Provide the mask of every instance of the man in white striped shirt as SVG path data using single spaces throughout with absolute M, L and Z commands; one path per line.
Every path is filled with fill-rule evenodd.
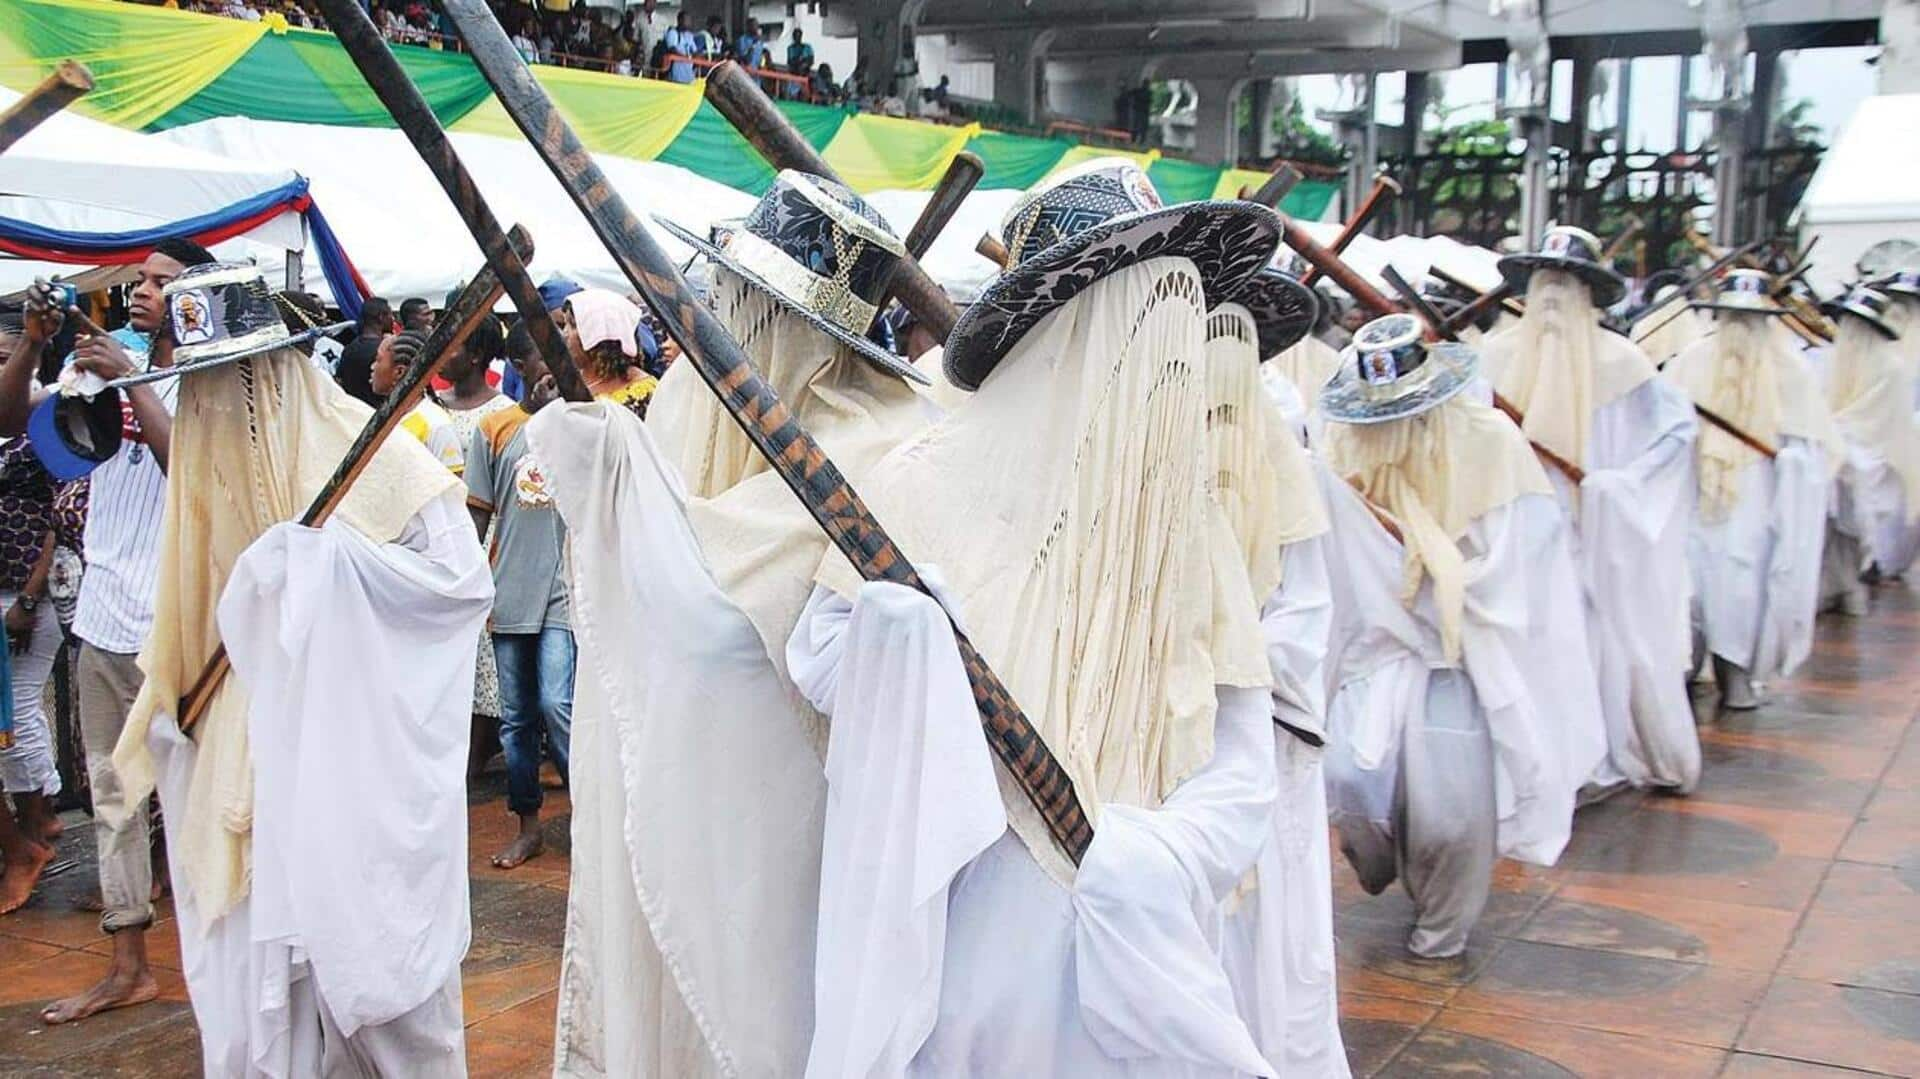
M 92 471 L 84 540 L 85 570 L 73 630 L 79 641 L 77 700 L 91 786 L 103 908 L 101 927 L 114 941 L 111 966 L 101 982 L 85 992 L 47 1005 L 40 1017 L 49 1024 L 70 1022 L 104 1011 L 152 1000 L 158 993 L 146 954 L 145 933 L 153 918 L 149 823 L 146 799 L 127 799 L 110 758 L 143 679 L 136 660 L 151 630 L 171 428 L 178 379 L 132 387 L 123 399 L 123 438 L 117 452 Z M 81 334 L 67 367 L 109 380 L 172 362 L 173 344 L 166 334 L 162 288 L 188 266 L 213 260 L 209 252 L 189 240 L 167 240 L 142 262 L 130 305 L 130 326 L 108 335 Z M 0 433 L 19 433 L 47 391 L 33 386 L 32 374 L 62 318 L 45 304 L 46 291 L 34 290 L 23 344 L 0 372 Z

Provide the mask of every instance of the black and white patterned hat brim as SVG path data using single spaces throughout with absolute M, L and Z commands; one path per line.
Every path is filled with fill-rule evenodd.
M 343 321 L 276 338 L 265 342 L 252 344 L 229 353 L 224 353 L 189 362 L 151 369 L 107 383 L 109 388 L 122 388 L 151 383 L 226 365 L 239 360 L 284 348 L 296 346 L 321 337 L 344 331 L 354 326 L 353 322 Z
M 1343 356 L 1341 366 L 1322 390 L 1316 406 L 1326 419 L 1353 425 L 1368 425 L 1410 418 L 1434 409 L 1460 393 L 1470 384 L 1478 372 L 1479 356 L 1470 346 L 1449 342 L 1428 344 L 1428 356 L 1417 372 L 1391 387 L 1374 387 L 1360 376 L 1350 350 Z
M 1823 313 L 1836 318 L 1841 314 L 1849 314 L 1868 322 L 1880 333 L 1889 340 L 1899 340 L 1901 335 L 1880 314 L 1869 308 L 1841 300 L 1828 302 L 1822 305 Z
M 1189 203 L 1117 217 L 1049 247 L 998 276 L 959 319 L 947 343 L 943 364 L 948 381 L 964 390 L 975 390 L 1012 348 L 1037 322 L 1107 276 L 1157 257 L 1184 257 L 1195 263 L 1210 307 L 1225 301 L 1270 262 L 1280 242 L 1280 220 L 1270 209 L 1250 202 L 1217 200 Z
M 1258 336 L 1258 348 L 1261 359 L 1271 358 L 1302 340 L 1316 324 L 1320 311 L 1320 302 L 1316 293 L 1293 277 L 1279 270 L 1268 268 L 1259 272 L 1225 301 L 1241 305 L 1252 315 Z
M 788 312 L 806 321 L 817 329 L 835 339 L 889 374 L 923 385 L 931 384 L 930 380 L 910 364 L 867 339 L 849 332 L 816 312 L 796 302 L 757 273 L 745 267 L 720 249 L 664 216 L 655 214 L 653 220 L 708 259 L 740 275 L 748 284 L 769 296 Z
M 1501 257 L 1498 262 L 1498 269 L 1516 295 L 1525 296 L 1532 273 L 1544 269 L 1558 270 L 1572 274 L 1583 280 L 1593 293 L 1595 305 L 1600 308 L 1610 308 L 1625 296 L 1627 288 L 1624 278 L 1609 268 L 1583 260 L 1561 256 L 1530 253 Z
M 1697 310 L 1718 311 L 1759 315 L 1784 315 L 1787 309 L 1763 297 L 1747 302 L 1729 302 L 1717 297 L 1710 301 L 1693 301 L 1688 305 Z

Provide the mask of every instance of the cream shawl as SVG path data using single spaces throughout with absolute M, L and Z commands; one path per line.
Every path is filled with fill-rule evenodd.
M 1036 324 L 975 392 L 940 422 L 898 448 L 876 467 L 862 489 L 868 505 L 911 561 L 941 569 L 963 626 L 1067 771 L 1096 827 L 1102 805 L 1156 806 L 1211 755 L 1216 684 L 1267 685 L 1270 678 L 1255 618 L 1226 640 L 1212 633 L 1214 597 L 1248 589 L 1243 566 L 1216 564 L 1215 525 L 1226 526 L 1206 493 L 1205 295 L 1191 261 L 1162 256 L 1103 278 Z M 1073 872 L 1032 809 L 1002 776 L 1009 819 L 1042 866 L 1062 881 Z M 820 580 L 847 596 L 859 581 L 838 554 L 828 555 Z M 1216 572 L 1227 570 L 1238 584 L 1216 584 Z
M 1905 510 L 1909 522 L 1920 515 L 1920 431 L 1914 422 L 1914 377 L 1900 352 L 1900 342 L 1888 339 L 1861 318 L 1842 315 L 1837 321 L 1837 334 L 1831 350 L 1827 383 L 1827 400 L 1835 423 L 1848 441 L 1882 456 L 1900 479 L 1905 495 Z
M 1425 578 L 1431 578 L 1446 661 L 1459 663 L 1467 584 L 1465 560 L 1458 545 L 1472 524 L 1484 515 L 1523 496 L 1551 491 L 1547 478 L 1526 439 L 1504 414 L 1478 399 L 1471 388 L 1434 409 L 1407 419 L 1364 425 L 1328 422 L 1325 453 L 1330 468 L 1400 524 L 1406 551 L 1401 601 L 1411 607 Z

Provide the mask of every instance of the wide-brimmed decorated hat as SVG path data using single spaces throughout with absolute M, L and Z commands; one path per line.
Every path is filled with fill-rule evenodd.
M 1597 237 L 1583 229 L 1562 225 L 1548 229 L 1538 252 L 1503 256 L 1498 263 L 1498 268 L 1516 294 L 1524 296 L 1533 273 L 1542 269 L 1560 270 L 1576 275 L 1590 287 L 1596 307 L 1607 308 L 1618 302 L 1626 293 L 1626 282 L 1620 275 L 1602 262 L 1603 247 Z
M 747 217 L 701 238 L 664 216 L 654 215 L 657 222 L 712 261 L 736 273 L 787 310 L 888 372 L 919 383 L 927 379 L 908 363 L 866 337 L 893 272 L 907 252 L 881 216 L 859 196 L 833 180 L 793 170 L 783 170 Z
M 1764 270 L 1739 268 L 1728 271 L 1721 279 L 1715 294 L 1711 299 L 1691 301 L 1691 306 L 1701 309 L 1758 314 L 1782 314 L 1785 309 L 1772 297 L 1773 277 Z
M 1338 368 L 1319 395 L 1318 408 L 1328 419 L 1349 424 L 1371 424 L 1412 417 L 1437 407 L 1465 389 L 1477 371 L 1479 359 L 1472 347 L 1452 342 L 1425 342 L 1421 320 L 1410 314 L 1396 313 L 1368 322 L 1357 331 Z
M 1883 293 L 1916 299 L 1920 299 L 1920 269 L 1907 268 L 1896 271 L 1872 283 L 1872 287 Z
M 121 393 L 110 388 L 91 397 L 56 392 L 48 395 L 29 415 L 27 430 L 30 447 L 45 469 L 56 481 L 67 482 L 84 477 L 118 452 L 123 438 L 124 422 Z
M 1210 307 L 1228 299 L 1271 261 L 1280 241 L 1280 220 L 1269 208 L 1244 200 L 1215 200 L 1166 206 L 1145 173 L 1131 159 L 1097 158 L 1050 177 L 1021 197 L 1002 220 L 1002 236 L 1009 264 L 958 321 L 945 347 L 944 362 L 948 380 L 963 389 L 973 390 L 1037 322 L 1107 276 L 1153 258 L 1175 256 L 1190 259 L 1197 268 Z
M 256 266 L 215 262 L 189 267 L 163 289 L 162 297 L 174 345 L 172 365 L 141 372 L 114 381 L 111 386 L 124 387 L 192 373 L 284 347 L 290 347 L 349 328 L 353 323 L 342 322 L 297 332 L 288 328 L 271 291 Z
M 1891 301 L 1885 293 L 1865 285 L 1855 285 L 1840 297 L 1822 304 L 1822 311 L 1837 320 L 1842 314 L 1848 314 L 1865 320 L 1887 338 L 1896 340 L 1900 337 L 1887 318 L 1888 311 Z
M 1258 337 L 1257 348 L 1261 359 L 1270 358 L 1297 343 L 1313 330 L 1319 316 L 1320 300 L 1314 292 L 1288 273 L 1269 267 L 1258 272 L 1222 302 L 1235 303 L 1247 309 L 1253 319 Z

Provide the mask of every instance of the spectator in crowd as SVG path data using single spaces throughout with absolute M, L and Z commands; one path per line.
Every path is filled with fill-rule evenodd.
M 700 55 L 705 59 L 717 62 L 731 54 L 731 44 L 726 33 L 723 21 L 719 15 L 711 15 L 707 20 L 704 32 L 699 35 Z
M 509 355 L 528 387 L 527 398 L 517 407 L 499 410 L 480 420 L 468 449 L 465 476 L 476 530 L 484 539 L 491 525 L 497 529 L 489 547 L 496 590 L 491 626 L 503 707 L 501 735 L 508 775 L 508 808 L 519 819 L 519 834 L 491 860 L 496 868 L 513 869 L 544 850 L 538 819 L 543 797 L 539 776 L 543 732 L 563 781 L 567 775 L 575 652 L 569 620 L 569 591 L 564 569 L 565 531 L 543 473 L 530 454 L 524 425 L 538 409 L 556 398 L 551 377 L 522 325 L 509 338 Z
M 372 406 L 377 406 L 381 398 L 371 389 L 370 378 L 371 368 L 380 339 L 396 329 L 388 300 L 376 297 L 364 302 L 358 322 L 356 339 L 347 345 L 340 357 L 335 372 L 336 380 L 347 393 Z
M 528 20 L 523 19 L 519 23 L 511 39 L 512 44 L 523 60 L 529 64 L 539 62 L 539 51 L 537 42 L 529 33 Z
M 91 493 L 84 537 L 86 564 L 74 629 L 79 645 L 76 690 L 95 813 L 93 819 L 103 904 L 101 928 L 113 938 L 110 965 L 98 985 L 43 1008 L 39 1018 L 50 1026 L 154 999 L 159 991 L 147 959 L 145 932 L 154 919 L 154 881 L 146 800 L 127 800 L 112 755 L 144 677 L 136 659 L 151 630 L 173 405 L 178 379 L 132 387 L 125 397 L 126 423 L 118 450 L 89 474 Z M 213 260 L 209 252 L 188 240 L 165 240 L 142 262 L 130 307 L 130 325 L 111 334 L 80 336 L 68 367 L 109 380 L 173 362 L 173 348 L 161 299 L 162 289 L 189 266 Z M 0 372 L 0 434 L 20 434 L 30 411 L 46 394 L 32 386 L 32 373 L 63 318 L 48 288 L 31 288 L 22 342 Z
M 7 866 L 0 880 L 0 915 L 23 906 L 53 855 L 51 843 L 61 832 L 51 799 L 62 790 L 51 727 L 43 707 L 44 688 L 62 637 L 47 587 L 54 551 L 53 516 L 56 486 L 23 436 L 0 441 L 0 611 L 4 611 L 5 638 L 11 670 L 10 700 L 0 704 L 11 708 L 12 744 L 0 749 L 0 789 L 13 800 L 12 813 L 0 803 L 0 852 Z M 21 345 L 22 319 L 17 310 L 0 317 L 0 365 Z
M 692 30 L 687 12 L 683 10 L 677 14 L 674 28 L 668 31 L 664 37 L 665 55 L 681 57 L 691 57 L 700 54 L 698 35 Z M 667 79 L 677 83 L 692 83 L 695 77 L 693 64 L 683 59 L 671 61 L 667 66 Z
M 814 61 L 814 52 L 812 46 L 804 41 L 803 31 L 797 27 L 792 32 L 790 42 L 786 52 L 786 69 L 788 73 L 808 79 L 810 86 L 813 73 Z M 794 83 L 782 83 L 782 97 L 798 97 L 800 92 Z
M 403 300 L 399 310 L 399 329 L 425 333 L 430 332 L 433 321 L 433 312 L 429 302 L 423 298 L 414 297 Z
M 463 473 L 464 451 L 448 412 L 429 396 L 423 395 L 402 419 L 401 427 L 427 447 L 437 461 L 456 475 Z M 383 400 L 395 393 L 401 378 L 422 352 L 427 338 L 410 330 L 381 338 L 369 378 L 374 390 Z
M 756 18 L 747 18 L 744 29 L 735 42 L 734 55 L 741 64 L 750 68 L 764 68 L 768 47 L 761 35 L 761 28 Z
M 839 89 L 834 79 L 834 72 L 829 63 L 821 63 L 815 69 L 810 79 L 812 95 L 814 99 L 823 104 L 830 104 L 836 101 Z
M 589 390 L 596 399 L 617 403 L 644 419 L 650 398 L 657 386 L 657 380 L 641 368 L 640 334 L 644 328 L 639 307 L 620 295 L 604 289 L 584 289 L 571 295 L 558 315 L 559 322 Z

